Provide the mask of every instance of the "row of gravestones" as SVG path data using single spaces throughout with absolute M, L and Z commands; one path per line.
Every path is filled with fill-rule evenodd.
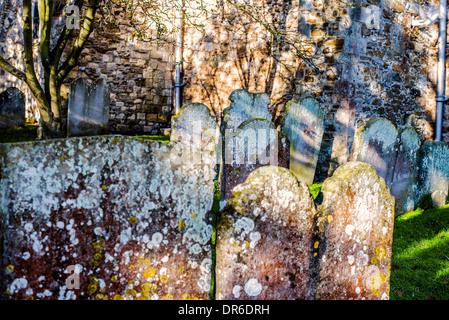
M 233 188 L 244 181 L 252 171 L 261 166 L 272 165 L 289 168 L 299 180 L 309 185 L 313 183 L 317 162 L 324 130 L 325 111 L 314 98 L 306 97 L 297 102 L 291 101 L 287 105 L 280 133 L 273 125 L 268 107 L 270 102 L 268 95 L 264 93 L 250 93 L 244 90 L 236 90 L 230 96 L 231 105 L 224 109 L 220 131 L 216 130 L 216 119 L 205 105 L 197 103 L 185 105 L 177 115 L 172 118 L 172 132 L 171 141 L 202 147 L 206 152 L 217 152 L 217 163 L 222 163 L 220 174 L 222 208 L 226 200 L 231 196 Z M 445 159 L 449 152 L 447 144 L 435 142 L 425 142 L 421 149 L 421 140 L 416 130 L 409 124 L 398 130 L 391 121 L 383 118 L 375 118 L 370 120 L 356 131 L 352 151 L 352 160 L 371 164 L 386 182 L 396 200 L 396 215 L 403 214 L 414 209 L 424 195 L 431 193 L 436 206 L 444 205 L 448 193 L 449 169 L 444 160 L 429 160 L 430 159 Z M 435 148 L 441 150 L 441 157 L 435 156 Z M 427 165 L 429 161 L 434 164 Z
M 1 247 L 4 253 L 0 258 L 0 299 L 207 299 L 211 288 L 212 248 L 212 214 L 215 165 L 176 163 L 172 160 L 178 144 L 167 144 L 119 136 L 98 136 L 0 145 L 0 160 L 3 165 L 0 193 Z M 323 184 L 324 201 L 316 208 L 306 184 L 298 180 L 291 170 L 276 166 L 264 166 L 253 171 L 243 183 L 236 186 L 225 207 L 217 216 L 215 262 L 215 299 L 388 299 L 394 208 L 394 200 L 384 182 L 370 165 L 359 162 L 351 162 L 340 167 Z
M 196 103 L 187 104 L 172 119 L 172 126 L 171 141 L 203 148 L 205 152 L 217 152 L 217 163 L 221 163 L 221 182 L 222 208 L 226 199 L 230 197 L 233 188 L 244 181 L 253 170 L 262 166 L 271 165 L 289 168 L 299 180 L 311 184 L 313 180 L 324 129 L 324 121 L 325 111 L 315 99 L 306 97 L 299 102 L 290 102 L 287 106 L 281 132 L 277 130 L 271 120 L 272 116 L 268 109 L 270 102 L 268 95 L 264 93 L 252 93 L 241 89 L 233 91 L 229 98 L 232 104 L 223 110 L 223 119 L 220 130 L 216 130 L 217 124 L 216 118 L 210 114 L 209 109 L 204 104 Z
M 105 80 L 101 78 L 97 80 L 91 85 L 83 78 L 77 78 L 70 86 L 70 92 L 68 102 L 67 137 L 80 136 L 89 136 L 106 134 L 108 132 L 109 112 L 110 87 Z M 0 93 L 0 129 L 7 129 L 21 127 L 25 126 L 25 96 L 20 90 L 14 87 L 11 87 Z
M 384 178 L 385 182 L 396 200 L 395 208 L 396 216 L 415 209 L 424 196 L 430 195 L 433 201 L 433 205 L 437 207 L 444 205 L 447 201 L 449 181 L 449 146 L 443 142 L 428 141 L 421 144 L 421 140 L 416 130 L 410 126 L 405 126 L 398 128 L 390 121 L 384 118 L 373 118 L 356 130 L 352 156 L 352 160 L 364 162 L 373 165 L 380 177 Z

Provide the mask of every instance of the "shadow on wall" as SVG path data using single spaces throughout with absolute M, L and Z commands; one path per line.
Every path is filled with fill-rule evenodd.
M 252 22 L 248 15 L 229 9 L 222 18 L 213 20 L 196 47 L 187 49 L 186 60 L 186 101 L 204 101 L 217 115 L 230 103 L 226 99 L 233 90 L 240 88 L 255 92 L 266 92 L 271 98 L 270 110 L 273 121 L 278 127 L 282 124 L 286 102 L 307 95 L 315 96 L 326 110 L 325 129 L 315 179 L 320 182 L 329 175 L 339 166 L 349 161 L 356 124 L 378 116 L 388 118 L 397 126 L 403 125 L 410 114 L 415 114 L 433 123 L 435 88 L 433 56 L 436 25 L 410 29 L 411 17 L 418 18 L 428 7 L 402 9 L 388 1 L 381 2 L 378 6 L 359 0 L 350 4 L 339 1 L 328 1 L 324 4 L 301 0 L 297 7 L 289 1 L 263 3 L 264 16 L 276 29 L 285 31 L 285 37 L 276 37 L 257 22 Z M 300 59 L 294 54 L 293 39 L 307 54 L 308 59 Z M 201 52 L 200 58 L 195 55 Z

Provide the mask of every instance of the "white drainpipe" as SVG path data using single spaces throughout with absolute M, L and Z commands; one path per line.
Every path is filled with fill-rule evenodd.
M 440 13 L 439 30 L 438 57 L 437 80 L 437 95 L 436 99 L 437 105 L 436 112 L 436 116 L 435 141 L 442 141 L 443 110 L 444 102 L 449 99 L 445 96 L 446 78 L 446 50 L 447 28 L 447 0 L 440 0 Z
M 183 0 L 182 3 L 182 8 L 178 12 L 177 23 L 177 27 L 178 31 L 177 36 L 175 52 L 176 73 L 175 86 L 175 108 L 174 113 L 177 114 L 181 108 L 182 102 L 182 89 L 184 85 L 182 77 L 183 52 L 183 40 L 185 5 L 185 1 Z

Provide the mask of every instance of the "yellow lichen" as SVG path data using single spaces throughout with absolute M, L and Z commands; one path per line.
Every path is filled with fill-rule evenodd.
M 133 216 L 132 215 L 129 219 L 129 223 L 132 225 L 136 225 L 137 222 L 137 218 Z
M 168 293 L 166 295 L 161 298 L 161 300 L 172 300 L 174 299 L 172 294 Z
M 96 261 L 101 260 L 102 256 L 100 253 L 96 253 L 94 256 L 94 260 L 98 260 Z
M 94 242 L 92 245 L 94 249 L 94 250 L 99 252 L 103 250 L 104 250 L 104 244 L 105 240 L 103 238 L 98 241 Z
M 182 220 L 178 222 L 178 230 L 180 230 L 187 227 L 185 222 L 186 221 Z
M 98 267 L 99 265 L 98 261 L 96 261 L 92 259 L 93 260 L 91 260 L 88 262 L 91 267 L 94 268 Z
M 116 276 L 112 276 L 110 280 L 111 282 L 115 283 L 117 281 L 117 277 Z
M 333 216 L 332 215 L 328 215 L 327 218 L 327 219 L 329 223 L 333 220 Z
M 181 298 L 183 300 L 190 300 L 190 295 L 188 293 L 184 293 Z
M 104 185 L 101 185 L 101 189 L 104 190 L 106 190 L 107 186 L 106 188 L 106 185 L 102 184 Z
M 168 281 L 168 275 L 166 274 L 162 274 L 164 275 L 161 275 L 160 279 L 159 279 L 161 283 L 166 284 Z
M 385 275 L 381 273 L 380 272 L 377 276 L 372 279 L 371 284 L 371 290 L 373 294 L 377 297 L 379 297 L 380 293 L 379 290 L 381 286 L 387 282 L 387 279 Z
M 145 278 L 151 278 L 155 276 L 156 272 L 154 268 L 149 268 L 151 269 L 146 270 L 143 275 L 144 275 Z
M 14 271 L 14 265 L 10 264 L 6 267 L 7 272 L 9 273 L 13 273 Z
M 124 300 L 123 296 L 118 294 L 116 294 L 115 296 L 114 294 L 113 300 Z
M 30 295 L 26 297 L 25 300 L 34 300 L 34 299 L 33 295 Z
M 314 244 L 314 248 L 317 249 L 319 246 L 319 241 L 316 241 Z
M 94 284 L 90 284 L 88 287 L 88 291 L 89 295 L 90 295 L 94 294 L 97 290 L 97 286 Z

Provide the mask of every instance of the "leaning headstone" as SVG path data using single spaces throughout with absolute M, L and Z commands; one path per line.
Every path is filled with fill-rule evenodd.
M 419 172 L 418 177 L 418 190 L 416 196 L 417 203 L 420 203 L 425 195 L 430 195 L 433 201 L 433 205 L 436 207 L 440 207 L 446 203 L 448 195 L 449 179 L 449 147 L 445 142 L 425 141 L 419 150 L 418 163 Z
M 352 156 L 352 161 L 359 161 L 372 165 L 380 177 L 384 178 L 385 181 L 390 188 L 397 152 L 397 146 L 399 135 L 399 133 L 395 125 L 390 120 L 380 117 L 371 119 L 365 124 L 356 130 Z
M 229 98 L 231 102 L 230 106 L 224 109 L 223 112 L 222 133 L 225 134 L 225 130 L 232 131 L 236 129 L 245 121 L 253 118 L 264 119 L 271 121 L 272 116 L 268 109 L 270 102 L 269 94 L 263 93 L 251 93 L 243 89 L 239 89 L 232 92 Z
M 110 87 L 103 78 L 98 79 L 91 85 L 83 78 L 77 78 L 70 86 L 70 92 L 68 102 L 68 120 L 67 133 L 68 137 L 79 136 L 86 136 L 107 134 L 108 130 L 110 95 Z
M 325 111 L 316 99 L 310 97 L 306 97 L 297 102 L 291 101 L 287 103 L 282 128 L 282 133 L 286 135 L 290 142 L 290 161 L 289 168 L 299 180 L 304 182 L 309 185 L 313 183 L 324 130 L 324 123 Z
M 0 95 L 0 129 L 5 129 L 21 127 L 25 127 L 25 95 L 18 89 L 14 87 L 10 87 L 3 91 Z
M 421 117 L 416 114 L 411 114 L 406 118 L 405 125 L 414 127 L 422 140 L 426 141 L 431 140 L 433 140 L 434 135 L 434 131 L 432 125 L 425 118 Z
M 413 127 L 406 126 L 401 130 L 400 139 L 400 143 L 394 167 L 394 171 L 390 188 L 391 193 L 395 198 L 395 215 L 397 216 L 414 210 L 415 206 L 416 180 L 417 171 L 416 173 L 418 151 L 421 145 L 421 141 L 417 132 Z
M 169 160 L 174 145 L 122 136 L 95 136 L 41 141 L 29 143 L 0 144 L 0 162 L 2 167 L 0 183 L 0 249 L 0 299 L 17 300 L 27 299 L 76 300 L 91 300 L 208 299 L 211 286 L 211 264 L 212 208 L 214 192 L 215 165 L 194 165 L 183 162 L 176 164 Z
M 359 162 L 350 162 L 337 169 L 332 177 L 325 180 L 322 189 L 324 196 L 323 203 L 318 208 L 318 214 L 316 236 L 314 240 L 314 264 L 317 268 L 317 272 L 314 278 L 314 291 L 316 300 L 389 299 L 389 285 L 393 235 L 394 213 L 394 200 L 385 184 L 384 179 L 380 178 L 372 166 L 368 164 Z
M 233 197 L 228 200 L 226 208 L 222 210 L 218 216 L 217 227 L 216 260 L 216 300 L 248 299 L 269 300 L 307 299 L 311 297 L 309 283 L 310 261 L 312 254 L 312 232 L 315 209 L 312 198 L 306 185 L 297 181 L 294 175 L 288 169 L 271 166 L 264 166 L 253 171 L 244 183 L 234 187 Z
M 179 143 L 183 145 L 201 150 L 201 159 L 190 159 L 198 164 L 212 153 L 218 156 L 217 135 L 218 134 L 216 117 L 212 116 L 209 109 L 206 105 L 199 103 L 189 103 L 181 108 L 178 114 L 172 117 L 170 141 L 173 143 Z
M 289 144 L 287 139 L 277 131 L 271 121 L 264 119 L 249 119 L 244 122 L 236 129 L 231 133 L 227 134 L 225 138 L 223 179 L 222 196 L 223 201 L 231 196 L 232 189 L 237 185 L 244 182 L 250 173 L 257 168 L 268 165 L 286 167 L 288 167 L 288 148 Z

